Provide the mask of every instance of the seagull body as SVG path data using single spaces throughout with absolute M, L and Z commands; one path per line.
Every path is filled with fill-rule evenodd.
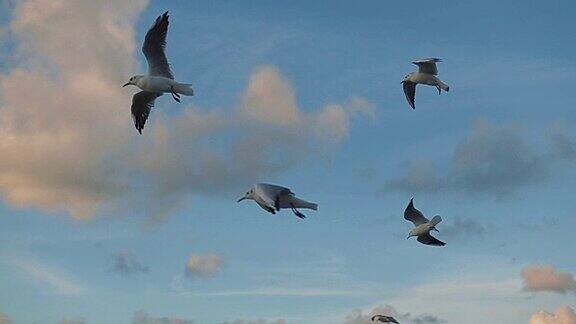
M 374 322 L 375 321 L 383 323 L 394 323 L 399 324 L 399 322 L 391 316 L 379 315 L 375 315 L 370 319 Z
M 434 230 L 438 231 L 435 226 L 442 221 L 441 217 L 438 215 L 434 216 L 431 220 L 428 220 L 419 210 L 414 207 L 412 198 L 409 203 L 405 210 L 404 214 L 404 218 L 409 221 L 413 223 L 415 227 L 409 232 L 408 238 L 415 236 L 420 243 L 427 245 L 442 246 L 446 245 L 445 243 L 437 239 L 430 235 L 430 231 Z
M 416 85 L 419 84 L 434 86 L 438 89 L 439 95 L 442 90 L 448 92 L 450 87 L 437 77 L 438 73 L 436 63 L 442 60 L 438 58 L 429 58 L 411 62 L 418 66 L 419 70 L 408 74 L 401 83 L 406 97 L 411 107 L 415 110 L 415 95 Z
M 155 99 L 161 96 L 165 93 L 171 93 L 174 100 L 180 103 L 180 95 L 191 96 L 194 94 L 190 84 L 177 82 L 175 80 L 165 54 L 166 39 L 168 27 L 168 11 L 158 17 L 153 25 L 149 30 L 146 35 L 142 50 L 148 62 L 148 75 L 140 75 L 132 76 L 127 83 L 122 86 L 134 85 L 143 90 L 134 95 L 131 110 L 135 126 L 140 134 L 154 104 Z
M 237 201 L 239 202 L 246 199 L 254 200 L 261 208 L 273 214 L 274 214 L 281 209 L 291 209 L 298 218 L 305 218 L 305 215 L 298 211 L 297 208 L 317 210 L 318 205 L 296 197 L 294 193 L 289 188 L 265 183 L 258 183 L 251 188 L 245 195 Z

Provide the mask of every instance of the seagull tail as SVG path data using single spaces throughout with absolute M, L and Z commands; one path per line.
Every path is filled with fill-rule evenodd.
M 192 88 L 191 85 L 192 84 L 179 83 L 175 85 L 174 86 L 174 90 L 179 94 L 181 94 L 187 96 L 193 96 L 194 93 Z
M 438 84 L 442 90 L 447 91 L 445 92 L 449 92 L 450 87 L 448 87 L 450 86 L 441 81 L 439 81 L 439 84 Z
M 442 221 L 442 218 L 438 215 L 434 216 L 430 221 L 430 224 L 433 226 L 435 226 Z
M 310 209 L 316 211 L 318 210 L 318 204 L 309 202 L 302 199 L 296 198 L 298 197 L 294 197 L 291 199 L 291 203 L 297 208 L 301 208 Z

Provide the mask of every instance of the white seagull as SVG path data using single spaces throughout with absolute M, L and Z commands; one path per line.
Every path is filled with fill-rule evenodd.
M 318 207 L 317 203 L 313 203 L 297 198 L 289 188 L 265 183 L 258 183 L 246 193 L 244 197 L 240 198 L 238 202 L 247 199 L 253 200 L 261 207 L 265 210 L 273 214 L 274 214 L 281 209 L 286 209 L 290 208 L 297 217 L 302 218 L 306 216 L 296 209 L 299 208 L 311 209 L 316 211 Z
M 372 322 L 377 321 L 377 322 L 386 323 L 394 323 L 399 324 L 399 322 L 391 316 L 379 315 L 374 315 L 371 319 Z
M 188 96 L 193 96 L 193 90 L 190 84 L 176 82 L 165 55 L 166 39 L 169 21 L 168 11 L 158 17 L 153 25 L 146 34 L 142 50 L 148 62 L 148 75 L 133 75 L 123 87 L 130 85 L 134 85 L 142 90 L 133 96 L 131 111 L 135 126 L 140 134 L 154 104 L 155 99 L 165 93 L 171 93 L 175 101 L 180 102 L 180 94 Z
M 432 220 L 428 220 L 419 210 L 414 207 L 412 198 L 409 203 L 405 210 L 404 214 L 404 218 L 409 221 L 413 223 L 415 227 L 409 233 L 408 238 L 415 236 L 419 242 L 427 245 L 442 246 L 447 244 L 437 239 L 430 235 L 430 231 L 433 230 L 438 231 L 435 226 L 442 221 L 441 217 L 437 215 L 432 218 Z
M 404 80 L 401 82 L 406 97 L 411 107 L 415 110 L 415 97 L 416 85 L 419 84 L 434 86 L 438 89 L 439 93 L 443 90 L 448 92 L 450 87 L 437 77 L 438 73 L 436 63 L 442 60 L 438 58 L 428 58 L 411 62 L 419 67 L 418 72 L 412 72 L 405 76 Z

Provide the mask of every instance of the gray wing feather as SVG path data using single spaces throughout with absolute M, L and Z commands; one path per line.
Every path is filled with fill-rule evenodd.
M 288 188 L 270 184 L 260 183 L 256 185 L 256 192 L 269 206 L 273 206 L 278 210 L 278 197 L 281 195 L 293 195 L 292 191 Z
M 142 50 L 147 60 L 149 69 L 149 75 L 154 76 L 160 76 L 172 79 L 174 78 L 165 54 L 166 40 L 169 22 L 168 20 L 169 16 L 167 11 L 163 15 L 158 17 L 152 27 L 148 31 L 146 35 Z
M 145 91 L 141 91 L 134 95 L 133 97 L 131 109 L 132 117 L 136 128 L 140 134 L 142 134 L 142 130 L 150 113 L 151 109 L 154 105 L 154 102 L 157 97 L 161 96 L 161 94 Z
M 414 64 L 418 66 L 419 68 L 419 72 L 428 74 L 437 75 L 438 73 L 437 67 L 436 64 L 437 62 L 441 62 L 441 59 L 437 58 L 428 58 L 426 59 L 418 60 L 411 62 Z
M 447 244 L 435 238 L 429 234 L 425 234 L 423 235 L 418 236 L 417 240 L 422 243 L 428 245 L 439 246 L 443 246 Z
M 413 198 L 412 198 L 409 203 L 405 210 L 404 214 L 404 218 L 409 221 L 410 221 L 416 226 L 423 224 L 428 222 L 428 220 L 419 210 L 414 207 L 413 202 Z

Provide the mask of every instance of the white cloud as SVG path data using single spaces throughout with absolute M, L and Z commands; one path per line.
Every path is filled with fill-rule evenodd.
M 556 310 L 553 314 L 545 311 L 541 311 L 531 316 L 529 324 L 576 324 L 576 315 L 571 307 L 567 306 L 563 306 Z
M 548 291 L 560 293 L 565 293 L 571 291 L 576 291 L 576 281 L 573 275 L 567 272 L 563 272 L 557 271 L 554 267 L 547 265 L 540 266 L 536 265 L 534 266 L 528 266 L 522 270 L 522 275 L 524 282 L 524 289 L 528 291 Z
M 374 106 L 362 98 L 353 98 L 349 103 L 328 105 L 316 110 L 301 110 L 290 82 L 273 66 L 258 67 L 248 78 L 248 83 L 239 103 L 229 108 L 206 111 L 197 107 L 189 107 L 169 117 L 162 115 L 161 109 L 154 109 L 143 136 L 136 135 L 130 116 L 131 93 L 119 86 L 135 71 L 137 64 L 134 56 L 139 49 L 134 38 L 134 25 L 137 17 L 146 5 L 146 0 L 118 2 L 112 11 L 105 2 L 94 2 L 26 0 L 18 4 L 9 30 L 19 44 L 12 54 L 21 58 L 7 73 L 0 75 L 0 151 L 3 157 L 0 161 L 0 195 L 6 203 L 17 208 L 38 208 L 44 211 L 69 214 L 78 219 L 90 218 L 100 211 L 144 210 L 155 220 L 161 220 L 191 194 L 230 194 L 256 179 L 272 178 L 297 165 L 313 155 L 317 148 L 335 147 L 349 135 L 349 120 L 356 115 L 373 116 Z
M 205 255 L 191 255 L 186 265 L 185 272 L 187 276 L 192 277 L 198 277 L 205 278 L 215 276 L 220 270 L 223 264 L 223 260 L 220 256 L 213 254 L 209 254 Z

